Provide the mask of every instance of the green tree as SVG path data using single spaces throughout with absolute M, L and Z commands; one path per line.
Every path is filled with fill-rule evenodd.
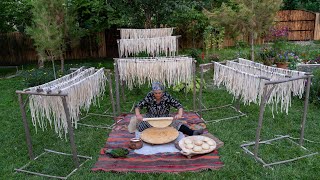
M 78 27 L 74 17 L 73 16 L 73 10 L 72 5 L 73 5 L 70 1 L 60 0 L 30 0 L 30 4 L 32 7 L 32 25 L 27 27 L 27 34 L 29 34 L 34 41 L 35 46 L 38 54 L 39 60 L 39 67 L 43 67 L 46 60 L 51 60 L 54 68 L 54 60 L 61 59 L 61 71 L 63 74 L 64 68 L 64 58 L 63 56 L 65 49 L 67 43 L 71 43 L 72 40 L 82 37 L 82 29 Z
M 185 37 L 192 38 L 194 43 L 197 39 L 198 40 L 202 39 L 202 35 L 205 28 L 208 24 L 207 18 L 202 12 L 203 7 L 211 4 L 210 0 L 205 1 L 187 0 L 151 0 L 147 1 L 143 0 L 124 0 L 120 1 L 116 0 L 108 1 L 107 7 L 108 17 L 107 15 L 108 22 L 110 26 L 122 27 L 135 28 L 146 28 L 165 27 L 163 26 L 172 27 L 176 27 L 176 32 L 184 36 Z
M 234 38 L 241 34 L 250 34 L 251 43 L 251 59 L 254 60 L 254 39 L 266 32 L 272 26 L 276 13 L 280 8 L 282 0 L 236 0 L 232 2 L 234 3 L 227 5 L 224 2 L 220 8 L 214 10 L 213 12 L 205 11 L 208 16 L 213 24 L 217 26 L 225 27 L 227 34 Z
M 0 32 L 4 33 L 17 31 L 24 32 L 26 26 L 31 24 L 31 17 L 30 8 L 32 8 L 28 5 L 27 0 L 1 0 L 0 3 Z
M 307 10 L 315 12 L 320 12 L 320 1 L 318 0 L 283 0 L 283 3 L 281 7 L 282 10 Z

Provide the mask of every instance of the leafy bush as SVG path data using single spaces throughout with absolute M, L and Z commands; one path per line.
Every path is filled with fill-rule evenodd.
M 310 90 L 310 102 L 314 103 L 318 105 L 320 105 L 320 69 L 318 69 L 314 71 L 313 72 L 314 77 L 312 78 L 312 82 Z
M 194 49 L 189 49 L 185 50 L 185 51 L 184 55 L 185 54 L 189 56 L 190 56 L 196 60 L 198 61 L 196 62 L 201 62 L 202 60 L 202 51 L 201 49 L 197 49 L 193 48 Z
M 39 85 L 54 80 L 54 74 L 52 68 L 44 68 L 40 69 L 32 68 L 34 69 L 20 71 L 20 76 L 23 78 L 26 85 L 26 86 L 30 87 Z M 61 77 L 63 73 L 59 72 L 57 73 L 57 77 Z
M 213 62 L 211 61 L 219 62 L 220 60 L 220 56 L 217 54 L 211 54 L 207 56 L 206 59 L 208 62 Z
M 193 89 L 194 85 L 193 80 L 192 82 L 188 84 L 189 83 L 180 83 L 174 86 L 173 87 L 173 91 L 179 92 L 183 92 L 186 91 L 187 93 L 192 92 L 193 92 Z M 201 79 L 200 78 L 196 78 L 196 92 L 198 92 L 200 88 L 200 83 Z M 206 87 L 206 83 L 204 79 L 203 81 L 203 86 L 204 90 Z

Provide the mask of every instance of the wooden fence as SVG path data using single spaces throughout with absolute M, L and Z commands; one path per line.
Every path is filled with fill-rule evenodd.
M 319 13 L 315 13 L 301 10 L 283 10 L 278 12 L 277 13 L 277 14 L 274 27 L 277 29 L 280 29 L 284 27 L 287 27 L 289 31 L 288 34 L 288 40 L 291 41 L 303 41 L 316 40 L 320 40 L 320 17 Z M 224 41 L 224 47 L 228 47 L 233 46 L 235 45 L 235 41 L 231 39 L 226 37 Z M 263 37 L 259 37 L 255 40 L 255 44 L 262 44 L 264 43 L 264 39 Z M 238 40 L 241 40 L 249 43 L 251 39 L 247 36 L 243 37 L 243 36 L 238 38 Z
M 288 38 L 288 40 L 298 41 L 315 40 L 314 38 L 315 33 L 319 33 L 319 29 L 316 29 L 316 13 L 300 10 L 284 10 L 278 12 L 276 18 L 275 22 L 276 22 L 275 28 L 277 28 L 288 27 L 289 31 Z
M 120 32 L 116 29 L 110 29 L 103 32 L 99 33 L 82 38 L 77 46 L 72 48 L 68 47 L 65 55 L 65 59 L 75 59 L 98 58 L 107 58 L 118 57 L 118 52 L 117 41 L 120 37 Z M 277 13 L 276 23 L 275 28 L 288 27 L 289 31 L 289 40 L 299 41 L 312 40 L 320 40 L 320 20 L 319 13 L 297 10 L 284 10 Z M 28 37 L 20 33 L 9 33 L 7 34 L 0 34 L 0 65 L 19 65 L 34 61 L 37 61 L 37 54 L 33 45 L 33 41 Z M 179 38 L 179 48 L 203 48 L 203 41 L 198 39 L 196 40 L 192 35 L 191 37 L 186 34 L 181 34 L 183 38 Z M 235 41 L 226 37 L 224 41 L 224 47 L 235 46 Z M 245 35 L 238 38 L 238 39 L 249 43 L 251 38 Z M 255 40 L 255 44 L 263 44 L 265 40 L 261 37 L 259 37 Z
M 29 37 L 17 32 L 13 32 L 15 33 L 0 34 L 0 66 L 7 65 L 18 65 L 27 63 L 37 61 L 38 57 L 33 44 L 33 40 Z M 65 54 L 65 59 L 74 59 L 97 58 L 103 58 L 107 57 L 106 40 L 104 32 L 81 38 L 79 42 L 75 47 L 67 46 L 67 50 Z

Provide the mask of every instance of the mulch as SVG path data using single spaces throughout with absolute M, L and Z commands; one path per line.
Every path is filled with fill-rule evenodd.
M 128 133 L 127 127 L 133 114 L 123 114 L 116 119 L 120 120 L 110 133 L 107 139 L 105 146 L 100 151 L 100 155 L 92 170 L 93 171 L 120 172 L 156 173 L 176 173 L 190 171 L 196 172 L 209 169 L 214 170 L 220 169 L 223 165 L 217 150 L 207 154 L 193 156 L 190 159 L 179 153 L 160 153 L 152 155 L 143 155 L 134 153 L 134 150 L 129 149 L 129 140 L 136 135 Z M 197 114 L 191 112 L 187 112 L 183 115 L 184 117 L 183 122 L 188 125 L 193 129 L 205 128 L 204 134 L 209 137 L 213 138 L 217 143 L 217 148 L 223 146 L 223 142 L 209 133 L 206 128 L 205 124 L 202 119 L 201 120 Z M 108 149 L 114 149 L 117 148 L 128 148 L 130 151 L 126 158 L 113 158 L 103 152 Z

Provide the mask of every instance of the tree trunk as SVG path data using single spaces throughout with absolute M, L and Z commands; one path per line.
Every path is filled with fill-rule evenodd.
M 151 19 L 151 11 L 149 9 L 145 9 L 145 18 L 146 16 L 145 26 L 146 30 L 148 28 L 151 28 L 152 24 Z
M 60 54 L 61 65 L 61 69 L 60 69 L 62 74 L 64 74 L 64 59 L 63 54 Z
M 251 60 L 254 61 L 254 32 L 251 32 Z
M 38 62 L 38 68 L 40 69 L 44 68 L 44 63 L 43 59 L 39 59 Z
M 51 54 L 51 59 L 53 68 L 54 78 L 57 79 L 55 67 L 54 58 Z

